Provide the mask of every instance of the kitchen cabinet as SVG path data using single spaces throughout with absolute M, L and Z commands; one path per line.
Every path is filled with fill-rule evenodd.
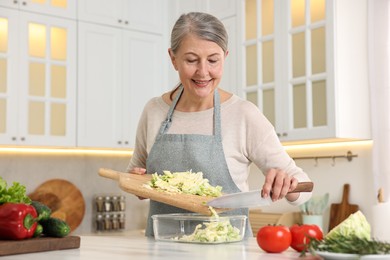
M 208 12 L 216 16 L 220 19 L 224 19 L 232 16 L 236 16 L 237 10 L 237 1 L 235 0 L 208 0 L 207 2 L 208 8 Z
M 24 11 L 32 12 L 49 15 L 57 17 L 72 18 L 76 18 L 76 0 L 53 0 L 49 1 L 41 0 L 0 0 L 0 6 L 12 8 Z
M 78 79 L 78 136 L 77 145 L 83 147 L 133 148 L 138 120 L 146 102 L 151 98 L 162 94 L 162 88 L 166 87 L 164 72 L 167 65 L 163 59 L 163 54 L 167 55 L 163 47 L 163 37 L 159 35 L 139 32 L 95 24 L 80 22 L 78 29 L 79 42 L 78 47 L 79 66 Z
M 0 7 L 0 112 L 0 143 L 6 145 L 36 145 L 59 146 L 75 146 L 75 117 L 76 63 L 75 59 L 76 41 L 76 25 L 74 21 L 31 13 Z
M 163 9 L 166 7 L 165 0 L 113 0 L 109 1 L 103 0 L 78 0 L 78 19 L 82 21 L 107 25 L 129 29 L 140 31 L 157 33 L 161 34 L 163 30 L 163 26 L 166 19 L 165 15 L 166 11 Z
M 367 0 L 354 1 L 350 0 L 343 1 L 325 0 L 308 1 L 302 0 L 295 1 L 273 0 L 244 0 L 242 8 L 244 15 L 242 19 L 244 31 L 242 46 L 243 68 L 241 72 L 243 85 L 242 92 L 246 98 L 256 104 L 273 124 L 282 142 L 300 141 L 370 139 L 370 133 L 367 45 Z

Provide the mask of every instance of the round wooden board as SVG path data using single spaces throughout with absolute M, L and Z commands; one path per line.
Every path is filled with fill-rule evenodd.
M 73 184 L 67 180 L 59 179 L 51 179 L 39 185 L 33 193 L 29 194 L 29 196 L 32 200 L 36 200 L 41 202 L 45 204 L 45 198 L 52 198 L 54 194 L 54 196 L 58 198 L 58 202 L 52 212 L 52 216 L 65 220 L 73 231 L 80 225 L 83 219 L 85 212 L 85 202 L 82 194 L 78 188 Z

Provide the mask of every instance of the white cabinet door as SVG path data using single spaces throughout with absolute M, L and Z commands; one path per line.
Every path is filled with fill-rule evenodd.
M 157 33 L 162 33 L 166 11 L 164 8 L 166 7 L 165 0 L 114 0 L 110 1 L 102 0 L 78 0 L 78 16 L 79 20 L 89 22 L 129 29 Z
M 76 18 L 76 0 L 54 0 L 50 1 L 34 0 L 0 0 L 0 6 L 3 6 L 22 10 L 32 12 L 54 16 L 58 17 L 71 18 Z
M 165 17 L 166 9 L 166 0 L 141 0 L 143 1 L 135 0 L 124 0 L 124 13 L 123 17 L 126 28 L 141 31 L 148 32 L 152 32 L 161 34 L 164 27 L 165 20 L 168 19 Z
M 122 30 L 108 27 L 80 22 L 78 28 L 78 114 L 77 145 L 83 147 L 85 146 L 90 147 L 98 146 L 105 147 L 113 147 L 117 146 L 120 139 L 121 125 L 121 88 L 122 84 L 121 77 L 123 68 L 122 61 Z
M 245 14 L 241 20 L 245 26 L 245 33 L 242 40 L 244 66 L 242 91 L 246 94 L 247 99 L 257 104 L 274 125 L 282 142 L 297 141 L 370 139 L 368 92 L 367 67 L 367 38 L 366 31 L 367 21 L 367 0 L 351 1 L 335 1 L 331 0 L 311 2 L 286 1 L 282 0 L 266 1 L 245 0 L 242 8 Z M 347 29 L 353 25 L 356 30 Z
M 0 144 L 9 144 L 17 141 L 18 103 L 18 79 L 17 75 L 18 71 L 19 54 L 18 39 L 18 29 L 19 15 L 18 11 L 0 8 L 0 89 Z
M 115 26 L 119 27 L 123 26 L 123 0 L 109 0 L 111 1 L 103 0 L 78 0 L 78 19 L 81 21 L 91 22 L 95 23 Z
M 229 17 L 236 16 L 237 12 L 237 7 L 238 1 L 234 0 L 208 0 L 208 11 L 214 15 L 215 15 L 220 19 L 228 18 Z
M 147 101 L 153 97 L 161 95 L 166 86 L 165 68 L 168 64 L 164 63 L 164 60 L 168 61 L 167 52 L 163 48 L 163 37 L 158 35 L 126 31 L 124 35 L 123 64 L 123 93 L 122 97 L 123 127 L 122 139 L 127 147 L 134 147 L 137 127 L 140 116 Z
M 135 133 L 140 115 L 147 100 L 161 94 L 161 89 L 164 85 L 162 59 L 163 52 L 162 47 L 162 36 L 153 35 L 86 23 L 79 23 L 79 93 L 78 100 L 79 104 L 78 117 L 78 146 L 87 147 L 125 148 L 134 147 Z
M 238 49 L 236 39 L 237 41 L 237 32 L 236 17 L 231 17 L 222 20 L 229 36 L 228 49 L 229 52 L 226 58 L 224 66 L 224 72 L 222 80 L 220 84 L 220 87 L 228 91 L 233 93 L 237 93 L 240 89 L 239 83 L 237 79 L 237 73 L 238 69 L 237 62 L 237 54 Z
M 75 58 L 76 24 L 72 21 L 30 13 L 16 11 L 13 16 L 17 19 L 8 20 L 8 28 L 13 31 L 10 35 L 8 43 L 9 55 L 2 61 L 5 62 L 7 79 L 4 84 L 7 91 L 6 105 L 10 110 L 6 112 L 4 144 L 42 145 L 57 146 L 75 146 L 75 117 L 76 63 Z M 0 9 L 1 20 L 6 21 L 7 14 L 11 13 L 9 9 Z M 17 47 L 17 53 L 12 49 Z M 16 20 L 16 25 L 12 23 Z

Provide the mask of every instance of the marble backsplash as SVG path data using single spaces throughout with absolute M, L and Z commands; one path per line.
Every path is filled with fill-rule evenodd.
M 27 193 L 31 193 L 42 183 L 50 179 L 62 179 L 70 181 L 82 191 L 86 206 L 85 214 L 82 222 L 72 234 L 86 234 L 95 232 L 95 214 L 93 206 L 96 194 L 117 194 L 125 196 L 126 204 L 126 230 L 133 230 L 145 228 L 148 209 L 148 200 L 139 200 L 136 196 L 124 192 L 118 187 L 117 182 L 98 176 L 98 168 L 108 168 L 120 171 L 124 171 L 129 161 L 130 157 L 126 155 L 111 155 L 69 154 L 53 154 L 47 153 L 43 154 L 37 153 L 32 154 L 28 153 L 24 154 L 16 153 L 1 153 L 0 158 L 0 176 L 7 181 L 8 185 L 12 185 L 12 182 L 16 181 L 26 186 Z

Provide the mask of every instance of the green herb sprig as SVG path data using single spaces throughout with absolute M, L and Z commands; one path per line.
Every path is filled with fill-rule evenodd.
M 336 239 L 330 238 L 325 238 L 322 240 L 311 239 L 308 247 L 312 255 L 316 255 L 315 251 L 322 251 L 335 253 L 356 254 L 360 255 L 383 254 L 390 254 L 390 243 L 379 241 L 374 239 L 360 238 L 356 236 L 344 237 L 340 236 Z

